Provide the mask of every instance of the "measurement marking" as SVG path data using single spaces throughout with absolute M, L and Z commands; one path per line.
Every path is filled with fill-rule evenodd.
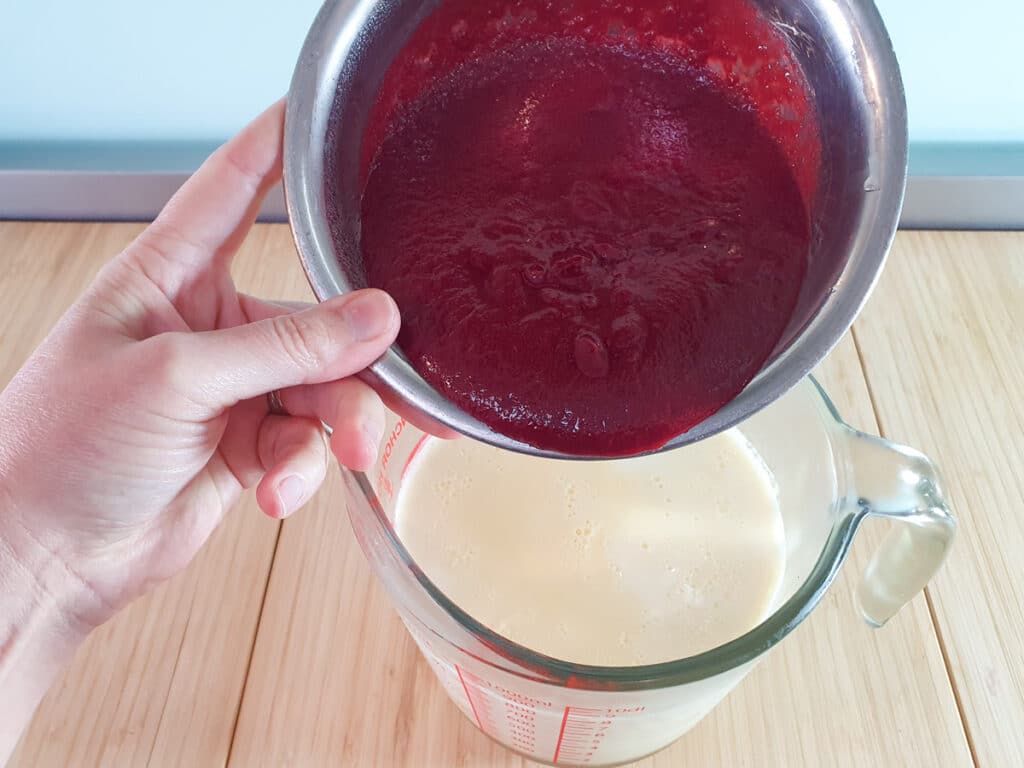
M 487 732 L 482 723 L 465 680 L 463 676 L 462 671 L 459 665 L 455 665 L 458 677 L 461 683 L 467 699 L 480 730 L 486 734 Z
M 411 452 L 402 470 L 400 477 L 402 481 L 416 456 L 421 450 L 429 438 L 429 435 L 424 435 L 418 442 Z
M 552 762 L 557 764 L 562 743 L 571 707 L 565 707 L 558 738 Z

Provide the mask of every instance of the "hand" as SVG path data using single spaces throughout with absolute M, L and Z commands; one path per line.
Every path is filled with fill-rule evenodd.
M 334 427 L 330 447 L 339 461 L 357 470 L 371 466 L 384 429 L 384 412 L 375 392 L 351 376 L 377 359 L 396 338 L 400 320 L 394 303 L 381 291 L 366 290 L 297 312 L 238 293 L 230 276 L 231 258 L 249 230 L 265 193 L 280 177 L 284 103 L 278 103 L 219 151 L 186 183 L 155 222 L 105 268 L 0 396 L 0 566 L 5 549 L 40 580 L 43 570 L 61 583 L 42 586 L 65 602 L 78 626 L 94 626 L 156 583 L 188 564 L 244 489 L 257 484 L 257 501 L 267 514 L 281 519 L 303 505 L 322 483 L 328 464 L 327 443 L 319 420 Z M 266 392 L 279 389 L 290 416 L 269 415 Z

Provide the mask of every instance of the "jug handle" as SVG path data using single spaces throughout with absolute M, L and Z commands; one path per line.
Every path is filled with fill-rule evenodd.
M 927 585 L 944 562 L 955 535 L 956 521 L 947 505 L 938 471 L 930 459 L 916 450 L 845 427 L 856 504 L 859 518 L 872 516 L 890 519 L 895 523 L 869 562 L 857 592 L 857 602 L 863 618 L 872 626 L 881 627 Z

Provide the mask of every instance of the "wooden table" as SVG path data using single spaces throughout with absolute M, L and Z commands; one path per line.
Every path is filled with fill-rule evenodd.
M 841 577 L 811 618 L 767 658 L 716 711 L 672 748 L 641 763 L 645 766 L 993 766 L 1024 766 L 1024 411 L 1019 404 L 1024 384 L 1024 234 L 901 233 L 882 281 L 854 329 L 819 372 L 849 422 L 922 449 L 942 467 L 962 527 L 952 556 L 931 587 L 880 632 L 864 627 L 855 611 L 852 588 L 886 525 L 878 522 L 863 531 Z M 349 529 L 340 479 L 333 473 L 324 490 L 305 511 L 281 525 L 264 518 L 250 496 L 232 514 L 191 568 L 96 632 L 41 707 L 12 764 L 20 768 L 47 766 L 519 766 L 526 762 L 483 737 L 448 701 L 375 582 Z M 5 382 L 100 265 L 139 231 L 139 225 L 0 223 L 2 377 Z M 251 235 L 237 261 L 237 281 L 249 292 L 280 298 L 309 298 L 286 228 L 266 225 Z

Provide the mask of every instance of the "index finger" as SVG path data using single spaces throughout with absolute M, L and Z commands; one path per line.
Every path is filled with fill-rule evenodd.
M 269 108 L 232 139 L 214 152 L 174 195 L 154 222 L 143 233 L 136 242 L 168 259 L 193 266 L 231 257 L 252 226 L 266 193 L 281 179 L 285 102 L 283 98 Z
M 337 411 L 337 405 L 333 398 L 336 392 L 329 384 L 299 386 L 282 390 L 281 396 L 287 410 L 293 415 L 318 419 L 327 424 L 332 424 L 331 415 Z M 422 431 L 442 439 L 453 439 L 459 437 L 458 433 L 428 416 L 419 412 L 382 386 L 375 386 L 373 381 L 364 381 L 368 386 L 375 391 L 387 408 Z M 264 300 L 245 294 L 239 296 L 246 317 L 252 322 L 308 308 L 313 305 L 303 302 L 278 302 Z

